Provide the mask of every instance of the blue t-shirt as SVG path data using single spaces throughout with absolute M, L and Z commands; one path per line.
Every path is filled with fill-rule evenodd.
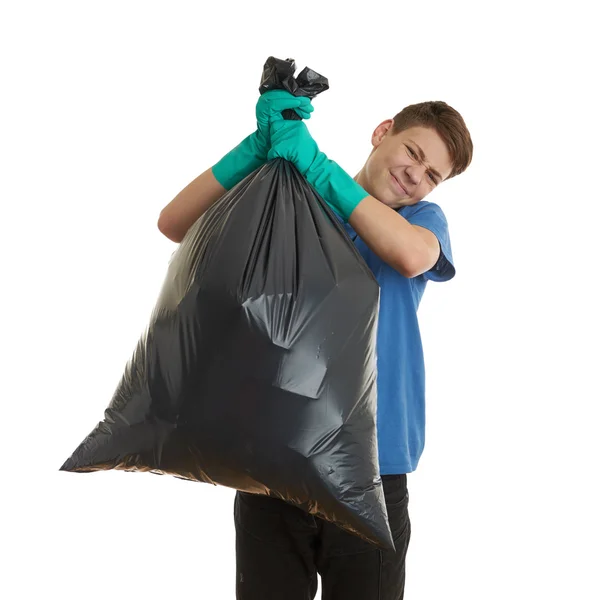
M 417 315 L 417 311 L 428 280 L 443 282 L 449 280 L 455 275 L 447 221 L 443 212 L 437 204 L 423 200 L 414 205 L 402 207 L 397 212 L 410 223 L 426 228 L 433 232 L 440 242 L 441 252 L 438 262 L 430 271 L 413 278 L 406 278 L 386 263 L 367 247 L 348 223 L 344 225 L 347 232 L 378 281 L 380 288 L 380 304 L 377 337 L 377 388 L 378 392 L 377 421 L 380 473 L 384 475 L 409 473 L 415 470 L 424 448 L 425 436 L 425 378 L 424 357 Z

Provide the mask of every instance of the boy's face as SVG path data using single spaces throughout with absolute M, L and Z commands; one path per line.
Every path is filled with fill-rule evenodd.
M 393 120 L 389 119 L 380 124 L 373 133 L 372 142 L 374 148 L 362 169 L 355 179 L 372 196 L 394 209 L 417 203 L 449 176 L 452 166 L 448 149 L 439 134 L 433 129 L 422 127 L 413 127 L 392 135 Z

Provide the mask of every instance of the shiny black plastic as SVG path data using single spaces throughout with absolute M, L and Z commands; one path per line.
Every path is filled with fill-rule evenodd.
M 170 259 L 168 271 L 148 327 L 140 339 L 102 420 L 61 467 L 62 471 L 87 472 L 112 469 L 153 472 L 277 497 L 330 521 L 382 548 L 393 548 L 379 471 L 376 429 L 376 383 L 375 340 L 379 295 L 378 284 L 331 211 L 290 162 L 279 159 L 269 162 L 228 192 L 194 224 Z
M 329 86 L 327 78 L 307 67 L 302 70 L 297 77 L 293 77 L 296 67 L 294 59 L 281 60 L 274 57 L 269 57 L 265 63 L 262 76 L 259 92 L 262 94 L 267 91 L 275 89 L 284 89 L 296 96 L 308 97 L 312 99 L 318 94 L 329 89 Z M 295 120 L 301 119 L 292 109 L 283 111 L 284 119 Z

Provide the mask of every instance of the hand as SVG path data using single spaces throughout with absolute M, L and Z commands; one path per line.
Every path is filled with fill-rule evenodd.
M 314 109 L 308 97 L 297 97 L 284 90 L 272 90 L 261 94 L 256 106 L 257 130 L 246 138 L 237 146 L 218 161 L 212 168 L 212 173 L 222 187 L 228 191 L 267 161 L 267 156 L 270 146 L 270 138 L 269 125 L 272 120 L 283 120 L 282 110 L 290 109 L 295 110 L 298 115 L 303 118 L 310 118 L 310 114 Z
M 271 147 L 267 156 L 267 160 L 271 160 L 277 158 L 283 158 L 293 163 L 303 176 L 305 176 L 320 153 L 318 146 L 310 134 L 306 125 L 303 121 L 293 121 L 280 119 L 273 117 L 271 123 L 270 131 Z
M 274 121 L 284 121 L 282 113 L 284 110 L 293 109 L 303 119 L 309 119 L 314 108 L 309 98 L 305 97 L 298 97 L 285 90 L 273 90 L 263 93 L 260 97 L 256 105 L 257 132 L 258 142 L 262 150 L 264 150 L 264 159 L 266 162 L 268 151 L 271 146 L 270 131 L 270 124 Z

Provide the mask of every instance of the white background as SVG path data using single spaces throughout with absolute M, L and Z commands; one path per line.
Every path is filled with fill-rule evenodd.
M 363 3 L 300 2 L 4 2 L 0 14 L 1 85 L 2 318 L 2 507 L 0 596 L 10 600 L 55 597 L 63 599 L 233 599 L 235 582 L 233 490 L 148 474 L 116 471 L 82 475 L 57 470 L 100 419 L 147 322 L 175 247 L 156 227 L 159 212 L 179 191 L 255 128 L 254 109 L 262 67 L 267 56 L 291 57 L 329 77 L 331 89 L 317 99 L 309 128 L 323 151 L 354 175 L 368 156 L 372 129 L 407 104 L 441 98 L 461 112 L 473 136 L 475 152 L 471 167 L 426 198 L 441 205 L 449 222 L 457 274 L 449 284 L 429 284 L 419 312 L 427 364 L 427 445 L 418 469 L 409 478 L 412 538 L 407 561 L 406 600 L 600 599 L 598 379 L 598 106 L 598 49 L 590 2 L 414 3 L 368 1 Z

